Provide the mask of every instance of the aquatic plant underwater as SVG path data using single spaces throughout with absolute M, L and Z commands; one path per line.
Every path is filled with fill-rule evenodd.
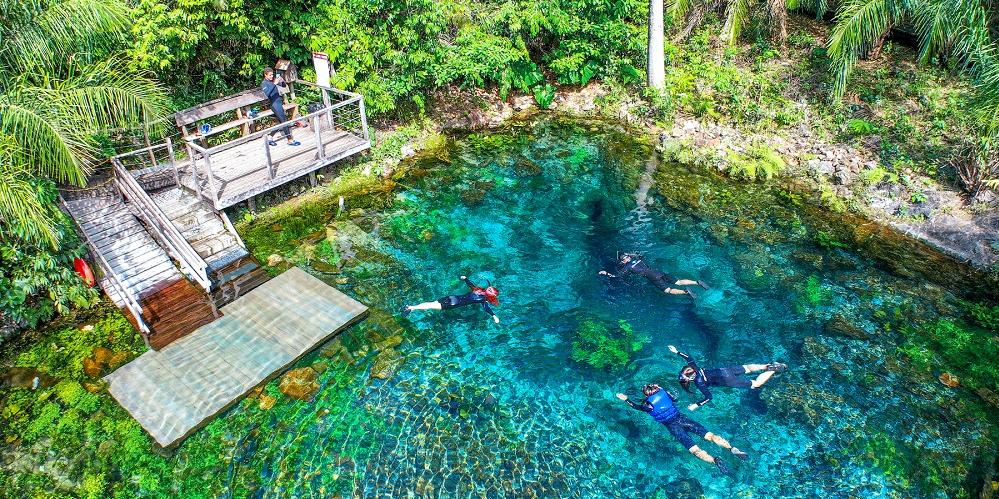
M 999 439 L 999 411 L 984 400 L 999 391 L 998 309 L 967 287 L 965 270 L 903 238 L 848 215 L 823 212 L 773 184 L 741 184 L 689 166 L 657 163 L 653 148 L 615 125 L 550 118 L 518 123 L 501 131 L 460 136 L 404 165 L 388 183 L 345 193 L 345 208 L 305 206 L 243 225 L 245 239 L 261 261 L 276 253 L 373 307 L 371 316 L 299 363 L 315 372 L 315 394 L 298 401 L 280 394 L 277 380 L 214 421 L 166 457 L 145 451 L 142 465 L 121 462 L 100 477 L 106 490 L 126 494 L 242 497 L 331 496 L 456 496 L 579 497 L 690 496 L 840 497 L 853 496 L 937 497 L 970 495 L 994 472 Z M 618 390 L 640 398 L 639 386 L 656 381 L 679 395 L 681 407 L 698 399 L 678 388 L 675 376 L 683 362 L 665 348 L 672 343 L 707 367 L 780 361 L 791 366 L 757 392 L 715 388 L 712 402 L 689 415 L 751 455 L 741 463 L 706 441 L 701 447 L 728 460 L 734 472 L 730 478 L 690 455 L 658 424 L 613 397 Z M 613 267 L 617 251 L 632 251 L 678 278 L 701 279 L 711 286 L 695 298 L 665 295 L 637 276 L 611 280 L 596 273 Z M 480 284 L 488 280 L 500 289 L 497 325 L 477 306 L 399 316 L 399 307 L 467 291 L 457 276 L 465 274 Z M 56 386 L 56 400 L 88 401 Z M 953 388 L 937 379 L 945 372 L 959 380 Z

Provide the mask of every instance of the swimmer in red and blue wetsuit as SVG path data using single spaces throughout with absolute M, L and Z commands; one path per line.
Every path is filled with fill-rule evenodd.
M 685 294 L 693 298 L 697 297 L 692 292 L 686 289 L 682 289 L 674 286 L 687 286 L 698 285 L 707 290 L 708 286 L 699 280 L 677 279 L 664 272 L 652 268 L 643 261 L 637 254 L 627 253 L 621 253 L 619 259 L 619 266 L 617 272 L 622 275 L 629 272 L 643 276 L 659 289 L 668 294 Z M 598 274 L 613 278 L 620 276 L 608 272 L 604 270 L 600 270 Z
M 676 397 L 656 384 L 649 384 L 642 388 L 646 398 L 640 403 L 633 403 L 624 393 L 617 393 L 617 398 L 628 403 L 632 408 L 646 413 L 656 421 L 666 426 L 668 431 L 690 452 L 703 461 L 715 464 L 723 474 L 728 475 L 730 471 L 724 461 L 699 448 L 691 438 L 691 434 L 701 437 L 731 451 L 737 457 L 744 460 L 749 457 L 746 453 L 730 445 L 728 441 L 723 438 L 708 431 L 705 427 L 681 413 L 675 405 Z
M 781 363 L 755 364 L 709 369 L 701 369 L 692 357 L 680 351 L 673 345 L 669 345 L 669 350 L 683 358 L 688 363 L 679 371 L 678 380 L 681 385 L 688 393 L 692 393 L 689 387 L 692 382 L 704 396 L 700 401 L 686 406 L 689 410 L 693 411 L 711 401 L 712 396 L 708 386 L 719 386 L 755 389 L 762 387 L 774 374 L 786 370 L 787 366 Z M 742 375 L 763 371 L 759 376 L 752 380 L 747 379 Z
M 481 304 L 483 310 L 490 315 L 495 323 L 499 324 L 499 319 L 493 312 L 490 305 L 498 305 L 498 289 L 488 283 L 486 288 L 482 288 L 477 286 L 469 280 L 467 276 L 461 275 L 460 279 L 468 286 L 471 291 L 463 295 L 450 295 L 439 299 L 435 301 L 427 302 L 416 305 L 407 305 L 403 307 L 402 312 L 403 317 L 408 316 L 411 311 L 416 310 L 444 310 L 461 306 L 477 304 Z

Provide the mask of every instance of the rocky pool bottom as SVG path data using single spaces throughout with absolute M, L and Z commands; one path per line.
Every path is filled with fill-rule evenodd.
M 740 184 L 688 165 L 660 164 L 650 144 L 614 124 L 544 118 L 488 133 L 459 136 L 399 167 L 391 180 L 349 175 L 320 195 L 297 199 L 239 227 L 253 253 L 275 269 L 297 264 L 372 307 L 372 316 L 304 359 L 289 373 L 263 387 L 172 451 L 160 451 L 100 386 L 99 376 L 143 350 L 126 321 L 114 312 L 100 311 L 6 348 L 0 403 L 0 496 L 23 497 L 54 490 L 53 495 L 145 497 L 440 496 L 743 497 L 973 497 L 996 489 L 999 449 L 999 311 L 994 281 L 867 220 L 816 209 L 804 195 L 769 184 Z M 670 343 L 697 357 L 705 367 L 780 360 L 791 366 L 756 393 L 716 388 L 713 401 L 690 416 L 751 454 L 745 463 L 723 454 L 735 472 L 728 478 L 688 454 L 661 426 L 613 397 L 655 380 L 678 393 L 674 379 L 682 361 L 666 349 Z M 663 295 L 640 279 L 608 280 L 597 275 L 620 250 L 639 251 L 657 267 L 711 284 L 693 300 Z M 462 291 L 461 273 L 500 287 L 499 325 L 478 309 L 398 315 L 400 306 Z M 685 406 L 696 396 L 678 392 Z

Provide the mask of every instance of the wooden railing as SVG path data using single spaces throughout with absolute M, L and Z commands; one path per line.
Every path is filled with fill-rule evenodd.
M 91 252 L 99 265 L 104 275 L 105 280 L 119 295 L 124 302 L 125 306 L 129 311 L 135 320 L 137 325 L 145 338 L 151 332 L 148 326 L 144 321 L 142 315 L 142 308 L 139 302 L 139 298 L 132 293 L 117 276 L 114 272 L 113 268 L 100 252 L 98 247 L 84 229 L 77 232 L 83 235 L 85 241 L 92 251 Z M 73 213 L 69 209 L 63 196 L 59 194 L 59 202 L 61 207 L 65 213 Z
M 315 135 L 316 167 L 325 165 L 329 160 L 326 154 L 323 136 L 328 133 L 345 132 L 364 140 L 369 140 L 367 124 L 362 96 L 326 87 L 320 87 L 323 91 L 324 101 L 329 103 L 316 111 L 297 118 L 291 121 L 309 121 Z M 251 142 L 267 137 L 293 124 L 289 122 L 283 122 L 214 147 L 205 148 L 188 139 L 186 144 L 192 168 L 192 178 L 195 189 L 199 195 L 203 195 L 203 188 L 207 187 L 208 192 L 206 197 L 214 203 L 216 209 L 221 209 L 219 184 L 223 184 L 224 180 L 216 175 L 212 166 L 212 157 Z M 277 176 L 275 161 L 268 140 L 263 140 L 264 160 L 259 168 L 241 171 L 245 174 L 267 170 L 269 179 L 274 180 Z M 206 186 L 201 184 L 200 178 L 206 179 Z M 340 98 L 338 102 L 333 102 L 334 98 Z
M 119 158 L 115 156 L 112 160 L 115 176 L 115 182 L 121 192 L 138 210 L 151 229 L 154 236 L 158 236 L 167 247 L 171 254 L 181 265 L 182 270 L 203 287 L 206 291 L 210 291 L 212 283 L 208 275 L 208 265 L 139 184 L 120 162 Z

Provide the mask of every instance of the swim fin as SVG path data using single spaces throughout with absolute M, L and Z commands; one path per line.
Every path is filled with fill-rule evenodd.
M 738 449 L 733 447 L 732 450 L 732 454 L 742 460 L 747 460 L 748 458 L 748 454 Z
M 709 286 L 709 285 L 704 282 L 705 281 L 697 280 L 697 284 L 702 288 L 706 290 L 711 288 Z
M 714 462 L 718 468 L 721 473 L 726 476 L 731 476 L 731 472 L 727 465 L 724 461 L 717 457 L 715 457 Z
M 408 316 L 412 311 L 412 309 L 407 305 L 402 307 L 401 312 L 402 317 L 408 317 Z

